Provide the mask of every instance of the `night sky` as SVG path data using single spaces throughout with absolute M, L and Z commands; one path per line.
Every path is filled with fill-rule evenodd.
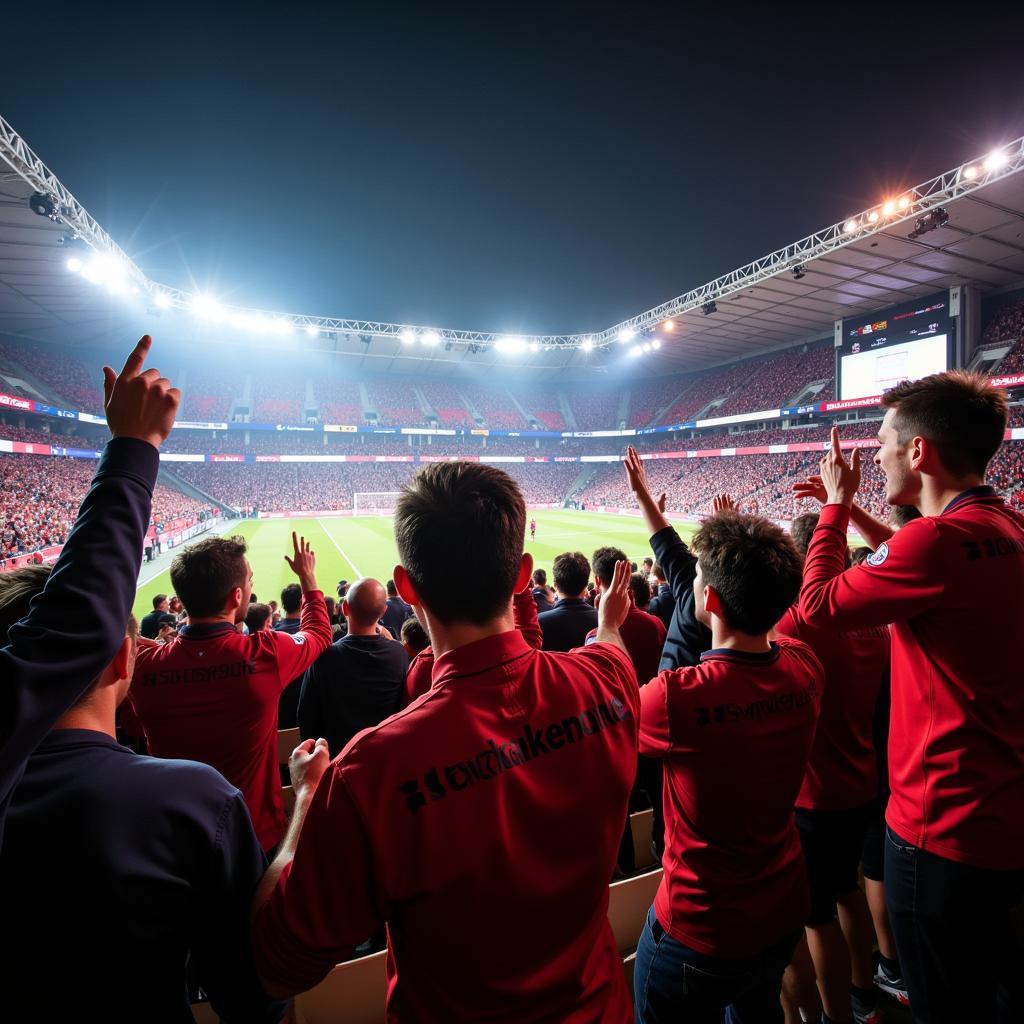
M 127 8 L 77 5 L 5 16 L 0 111 L 154 281 L 210 291 L 224 301 L 276 310 L 517 333 L 583 331 L 604 328 L 873 203 L 890 188 L 911 185 L 1024 132 L 1024 67 L 1020 16 L 986 16 L 987 25 L 969 28 L 970 16 L 884 10 L 866 27 L 828 27 L 811 17 L 694 15 L 677 6 L 437 5 L 352 5 L 318 14 L 303 5 L 212 11 L 175 4 Z M 864 22 L 863 8 L 818 4 L 807 9 L 819 20 L 830 10 Z

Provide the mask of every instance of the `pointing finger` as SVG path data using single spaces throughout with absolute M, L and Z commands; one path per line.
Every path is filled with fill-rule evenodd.
M 120 374 L 122 379 L 131 379 L 139 374 L 150 349 L 151 343 L 151 337 L 147 334 L 142 337 L 127 358 Z

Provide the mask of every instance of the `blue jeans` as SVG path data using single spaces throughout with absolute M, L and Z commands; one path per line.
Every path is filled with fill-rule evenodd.
M 770 1024 L 783 1021 L 780 996 L 782 977 L 802 932 L 798 930 L 756 955 L 740 959 L 725 959 L 701 954 L 685 946 L 663 931 L 652 906 L 638 944 L 634 974 L 636 1024 L 677 1024 L 681 1021 L 694 1024 L 721 1024 L 724 1010 L 727 1024 Z
M 1009 914 L 1024 894 L 1024 872 L 988 870 L 969 866 L 930 853 L 907 842 L 887 827 L 884 864 L 886 901 L 914 1021 L 932 1024 L 969 1021 L 1008 1023 L 1024 1021 L 1024 959 Z

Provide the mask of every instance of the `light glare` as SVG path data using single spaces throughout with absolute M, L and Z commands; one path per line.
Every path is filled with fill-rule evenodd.
M 319 331 L 318 327 L 315 324 L 311 324 L 306 326 L 305 330 L 307 335 L 312 338 L 318 337 Z
M 965 168 L 963 172 L 963 176 L 965 179 L 972 180 L 978 176 L 978 168 L 972 165 Z
M 154 300 L 157 307 L 164 309 L 169 308 L 171 304 L 171 300 L 165 292 L 159 291 L 156 292 Z
M 67 258 L 66 265 L 68 270 L 73 273 L 78 273 L 82 270 L 83 264 L 80 258 L 74 256 Z
M 857 230 L 858 224 L 856 220 L 851 218 L 845 223 L 844 228 L 845 233 L 852 233 Z
M 635 331 L 630 328 L 624 328 L 618 332 L 618 342 L 625 344 L 632 340 L 635 336 Z
M 990 153 L 983 164 L 985 171 L 990 173 L 999 170 L 1007 164 L 1009 159 L 1007 155 L 1002 151 L 997 150 Z
M 422 337 L 423 343 L 429 347 L 435 347 L 440 341 L 440 335 L 435 331 L 431 330 L 424 333 Z

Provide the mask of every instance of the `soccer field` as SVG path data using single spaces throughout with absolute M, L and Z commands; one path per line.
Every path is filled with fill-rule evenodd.
M 391 576 L 397 557 L 390 517 L 369 516 L 302 519 L 242 520 L 226 532 L 245 536 L 249 547 L 248 556 L 254 571 L 253 590 L 261 600 L 279 599 L 281 588 L 296 580 L 284 562 L 284 555 L 291 552 L 291 530 L 306 536 L 316 554 L 318 580 L 326 595 L 333 595 L 340 579 L 354 580 L 363 576 L 373 576 L 385 583 Z M 647 533 L 641 519 L 561 509 L 536 511 L 537 535 L 535 542 L 526 537 L 526 549 L 533 554 L 536 564 L 547 570 L 550 584 L 552 558 L 566 550 L 580 550 L 589 558 L 595 549 L 606 544 L 620 547 L 637 563 L 651 554 Z M 167 568 L 139 588 L 135 604 L 135 614 L 140 617 L 152 609 L 152 596 L 172 591 Z M 676 527 L 687 540 L 697 527 L 683 522 Z M 453 562 L 453 572 L 470 573 L 474 567 Z

